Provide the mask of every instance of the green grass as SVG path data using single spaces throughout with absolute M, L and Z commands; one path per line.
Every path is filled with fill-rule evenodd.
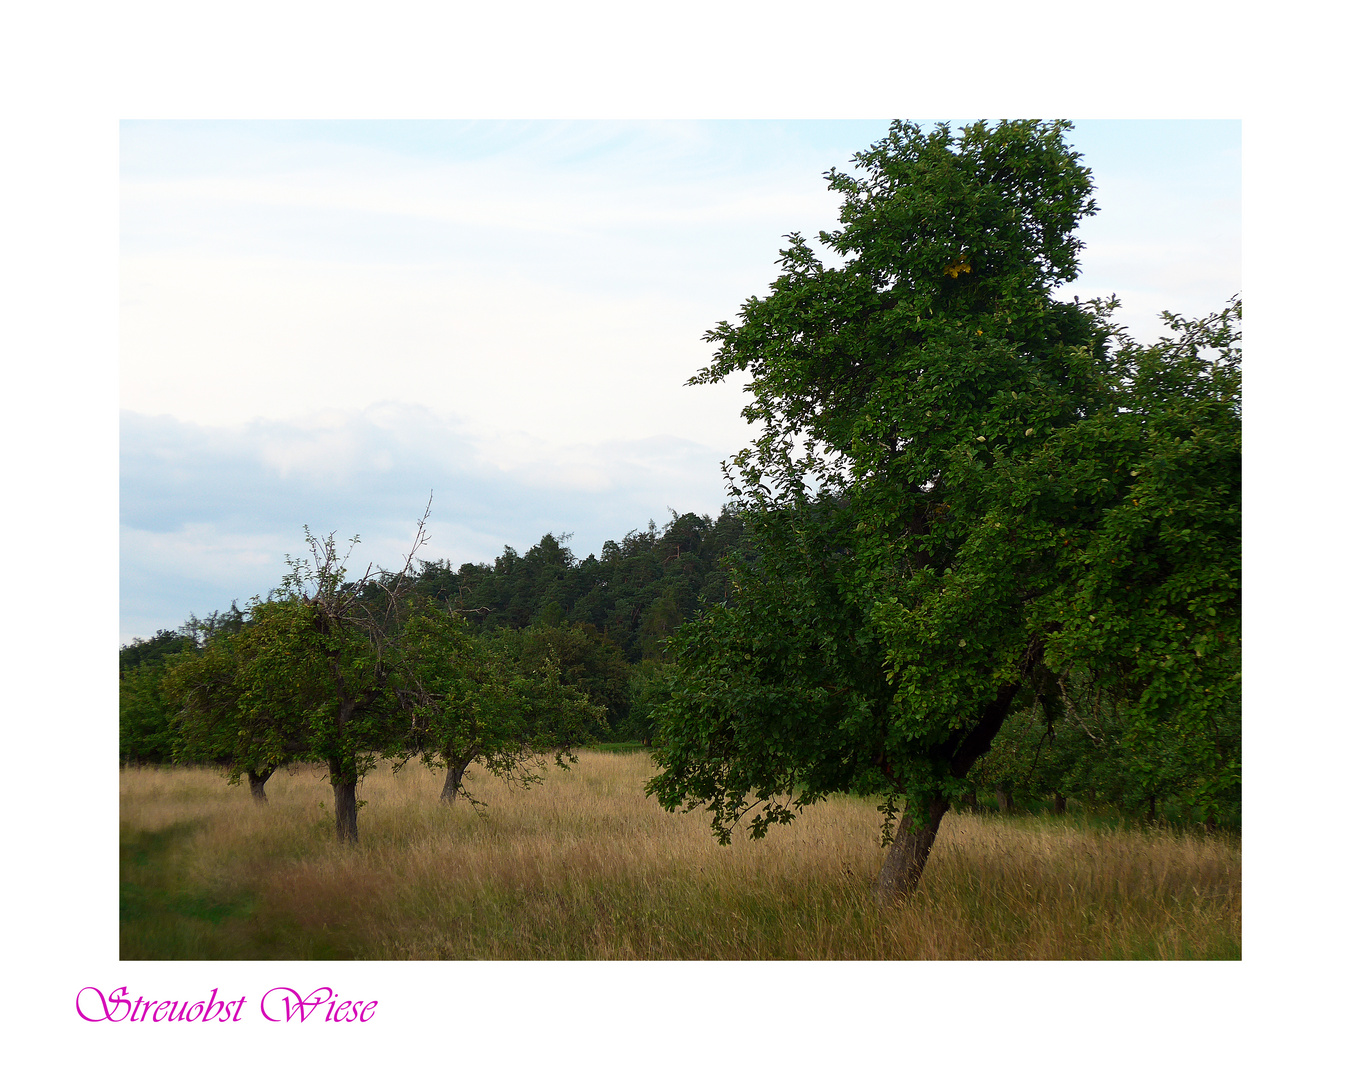
M 590 747 L 591 750 L 609 753 L 642 753 L 648 750 L 641 741 L 624 741 L 626 742 L 602 743 L 596 744 Z
M 186 841 L 201 829 L 201 823 L 186 820 L 156 831 L 124 830 L 120 836 L 120 955 L 126 959 L 167 958 L 224 959 L 241 955 L 240 927 L 249 921 L 255 907 L 255 896 L 242 888 L 214 889 L 194 888 L 184 881 L 183 868 Z
M 193 880 L 191 868 L 196 840 L 206 822 L 185 821 L 154 831 L 123 829 L 120 838 L 120 959 L 353 959 L 357 955 L 355 944 L 340 929 L 303 927 L 289 912 L 264 909 L 257 893 L 228 879 L 207 883 Z

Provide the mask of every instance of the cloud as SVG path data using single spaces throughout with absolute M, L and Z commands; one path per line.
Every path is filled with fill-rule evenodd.
M 399 565 L 413 537 L 416 521 L 434 492 L 426 559 L 447 558 L 455 565 L 493 560 L 507 544 L 523 551 L 547 533 L 571 532 L 574 550 L 582 557 L 653 518 L 665 520 L 667 508 L 716 514 L 725 498 L 717 449 L 670 435 L 559 446 L 524 435 L 508 435 L 499 446 L 477 441 L 456 420 L 421 406 L 389 402 L 358 410 L 332 410 L 291 421 L 259 420 L 237 426 L 211 426 L 124 411 L 120 420 L 122 640 L 179 625 L 191 610 L 200 613 L 270 590 L 284 575 L 284 553 L 300 554 L 304 524 L 317 534 L 361 535 L 353 564 Z

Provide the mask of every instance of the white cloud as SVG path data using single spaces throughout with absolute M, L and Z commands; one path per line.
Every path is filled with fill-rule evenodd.
M 434 492 L 426 559 L 448 558 L 453 564 L 492 561 L 507 544 L 523 551 L 547 533 L 572 532 L 574 550 L 583 556 L 651 519 L 665 520 L 667 507 L 716 515 L 725 498 L 716 449 L 669 435 L 556 446 L 528 435 L 508 436 L 494 454 L 479 453 L 457 420 L 421 406 L 389 402 L 358 411 L 330 411 L 294 421 L 260 420 L 229 427 L 212 427 L 124 412 L 121 442 L 122 639 L 148 636 L 160 628 L 179 625 L 191 610 L 202 613 L 275 587 L 284 573 L 283 553 L 299 554 L 304 524 L 319 534 L 363 537 L 355 559 L 388 567 L 400 565 L 413 535 L 416 521 Z

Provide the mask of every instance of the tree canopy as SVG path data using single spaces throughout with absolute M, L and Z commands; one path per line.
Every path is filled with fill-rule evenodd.
M 264 785 L 276 768 L 296 761 L 325 762 L 334 792 L 337 837 L 357 841 L 357 782 L 384 758 L 399 766 L 415 756 L 446 771 L 445 800 L 461 794 L 464 769 L 477 760 L 492 774 L 530 784 L 543 757 L 551 753 L 561 765 L 604 719 L 605 707 L 592 704 L 582 686 L 603 675 L 590 664 L 607 650 L 581 629 L 543 628 L 536 634 L 504 632 L 479 638 L 471 634 L 461 614 L 417 591 L 421 579 L 412 570 L 414 555 L 424 541 L 424 518 L 404 567 L 396 573 L 370 570 L 351 582 L 333 536 L 316 537 L 304 529 L 309 556 L 293 560 L 280 588 L 227 619 L 192 620 L 170 661 L 147 661 L 123 675 L 124 733 L 160 750 L 163 742 L 179 760 L 208 761 L 224 767 L 233 783 L 247 776 L 256 799 L 265 802 Z M 577 664 L 572 685 L 561 678 L 560 651 Z M 131 721 L 145 716 L 144 731 Z
M 659 654 L 662 642 L 676 626 L 725 596 L 729 579 L 721 560 L 740 551 L 742 527 L 737 516 L 725 510 L 716 519 L 694 513 L 676 514 L 662 527 L 651 521 L 646 529 L 631 530 L 620 540 L 605 540 L 600 553 L 579 560 L 568 545 L 569 534 L 547 535 L 522 555 L 508 545 L 494 563 L 464 563 L 457 571 L 444 562 L 424 563 L 415 586 L 416 592 L 450 604 L 465 615 L 474 633 L 539 626 L 588 626 L 618 647 L 630 664 Z M 615 705 L 606 705 L 616 717 Z
M 428 603 L 418 604 L 402 627 L 403 695 L 411 710 L 410 752 L 419 754 L 428 765 L 447 771 L 441 799 L 452 802 L 460 794 L 477 803 L 463 787 L 463 773 L 474 760 L 494 775 L 525 785 L 539 780 L 538 762 L 549 753 L 565 768 L 573 747 L 583 743 L 604 712 L 579 689 L 563 682 L 557 657 L 551 646 L 528 656 L 514 648 L 519 636 L 477 637 L 467 632 L 463 618 Z
M 879 796 L 891 845 L 879 886 L 886 899 L 916 886 L 944 812 L 1012 712 L 1032 707 L 1048 718 L 1081 714 L 1103 693 L 1126 710 L 1122 739 L 1134 769 L 1169 779 L 1209 806 L 1235 791 L 1239 650 L 1239 305 L 1203 322 L 1169 318 L 1170 338 L 1143 348 L 1113 323 L 1114 301 L 1061 302 L 1053 292 L 1077 275 L 1078 222 L 1096 211 L 1091 175 L 1065 140 L 1066 123 L 1008 122 L 928 129 L 895 121 L 886 138 L 854 158 L 855 171 L 826 174 L 842 201 L 839 230 L 818 235 L 826 260 L 795 232 L 768 295 L 746 301 L 739 321 L 711 331 L 716 357 L 692 382 L 712 382 L 745 372 L 753 400 L 744 413 L 760 433 L 727 469 L 752 558 L 735 566 L 733 598 L 676 633 L 669 650 L 678 666 L 658 715 L 661 771 L 648 788 L 668 809 L 705 807 L 722 842 L 745 816 L 754 836 L 835 791 Z
M 665 641 L 674 628 L 727 595 L 730 579 L 723 560 L 740 556 L 742 525 L 727 509 L 718 516 L 673 512 L 669 523 L 629 531 L 621 540 L 605 541 L 599 556 L 575 557 L 565 533 L 547 535 L 522 556 L 509 546 L 494 563 L 466 563 L 456 570 L 446 561 L 421 561 L 402 577 L 400 588 L 410 600 L 427 600 L 441 611 L 461 615 L 463 630 L 477 637 L 496 638 L 515 664 L 541 665 L 551 651 L 561 684 L 584 693 L 603 715 L 592 711 L 586 736 L 607 741 L 650 735 L 651 717 L 636 695 L 642 669 L 654 674 L 664 664 Z M 226 639 L 249 630 L 243 646 L 260 635 L 250 628 L 252 614 L 264 616 L 267 608 L 248 605 L 244 612 L 233 603 L 227 612 L 189 617 L 178 630 L 164 630 L 120 648 L 120 757 L 127 763 L 167 763 L 172 760 L 226 763 L 224 745 L 237 739 L 237 729 L 230 728 L 225 698 L 217 704 L 218 735 L 210 736 L 207 713 L 182 714 L 165 696 L 165 676 L 179 661 L 211 651 L 219 664 L 237 647 Z M 371 612 L 385 611 L 395 579 L 372 577 L 344 584 L 343 593 Z M 243 756 L 234 756 L 259 796 L 269 772 L 253 773 Z

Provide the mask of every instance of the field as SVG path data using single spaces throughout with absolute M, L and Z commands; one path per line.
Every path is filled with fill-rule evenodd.
M 321 768 L 303 767 L 268 781 L 268 806 L 255 807 L 245 787 L 230 787 L 212 769 L 124 769 L 120 784 L 121 958 L 132 959 L 1235 959 L 1241 956 L 1241 853 L 1237 836 L 1105 824 L 1066 817 L 947 814 L 919 890 L 908 902 L 885 910 L 876 906 L 872 886 L 882 860 L 878 814 L 868 802 L 843 798 L 814 808 L 757 843 L 741 837 L 720 849 L 701 815 L 666 814 L 639 791 L 651 768 L 648 755 L 584 752 L 571 772 L 550 769 L 543 784 L 521 791 L 470 769 L 468 786 L 487 806 L 438 804 L 439 778 L 417 765 L 372 773 L 361 786 L 360 843 L 348 850 L 335 842 L 330 787 Z

